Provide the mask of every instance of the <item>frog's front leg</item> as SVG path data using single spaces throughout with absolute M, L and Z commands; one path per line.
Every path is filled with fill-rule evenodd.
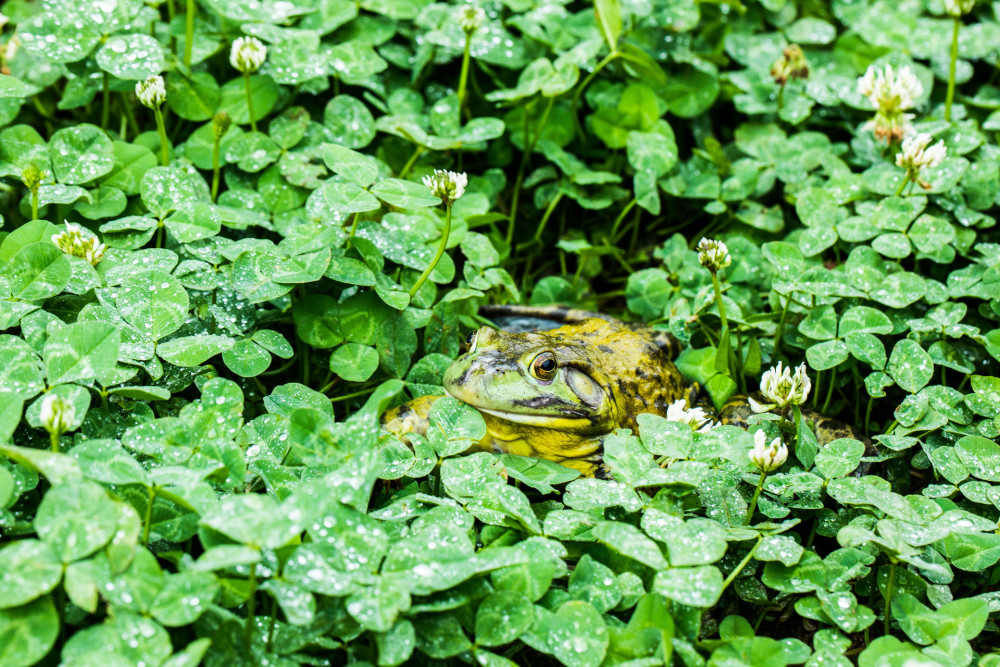
M 429 424 L 429 413 L 435 402 L 445 396 L 439 395 L 425 395 L 402 404 L 389 410 L 383 415 L 382 422 L 383 427 L 392 434 L 399 436 L 415 433 L 425 437 Z

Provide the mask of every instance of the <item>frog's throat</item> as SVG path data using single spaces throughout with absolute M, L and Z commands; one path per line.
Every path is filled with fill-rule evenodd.
M 451 397 L 469 404 L 479 411 L 506 421 L 532 426 L 557 429 L 580 429 L 592 426 L 592 421 L 587 418 L 566 418 L 558 416 L 504 411 L 484 408 L 460 399 L 449 392 L 446 387 L 445 392 Z

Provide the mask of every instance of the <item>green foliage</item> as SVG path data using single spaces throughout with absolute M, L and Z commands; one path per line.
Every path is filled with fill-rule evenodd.
M 248 665 L 561 664 L 570 667 L 680 665 L 997 665 L 1000 559 L 1000 248 L 994 219 L 1000 199 L 1000 94 L 994 82 L 1000 22 L 986 2 L 956 21 L 940 0 L 760 0 L 561 3 L 485 2 L 474 31 L 462 27 L 463 5 L 419 0 L 8 2 L 0 37 L 0 445 L 0 667 L 40 664 Z M 797 429 L 766 413 L 750 425 L 790 444 L 789 460 L 765 476 L 750 464 L 751 434 L 730 424 L 702 433 L 655 415 L 639 415 L 639 432 L 617 431 L 602 442 L 608 478 L 593 479 L 550 461 L 469 449 L 488 432 L 482 414 L 450 396 L 433 404 L 428 432 L 403 441 L 378 428 L 382 412 L 409 399 L 444 393 L 440 382 L 468 330 L 481 326 L 480 304 L 522 302 L 596 309 L 651 323 L 683 343 L 677 366 L 717 406 L 758 385 L 762 370 L 779 362 L 808 365 L 811 407 L 857 429 L 820 445 L 800 415 Z M 918 177 L 895 164 L 899 143 L 876 138 L 857 77 L 886 64 L 910 69 L 923 88 L 913 101 L 914 129 L 944 142 L 948 156 Z M 245 78 L 228 63 L 232 42 L 247 34 L 267 45 L 267 59 Z M 468 173 L 468 186 L 449 208 L 420 181 L 438 168 Z M 711 274 L 693 249 L 702 236 L 725 239 L 733 263 Z M 162 74 L 167 99 L 156 113 L 136 101 L 135 82 Z M 780 82 L 771 69 L 794 55 L 801 46 L 809 73 Z M 65 407 L 56 425 L 48 396 Z

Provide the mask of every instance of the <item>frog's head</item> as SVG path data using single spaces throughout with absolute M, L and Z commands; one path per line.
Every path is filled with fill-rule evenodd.
M 616 428 L 632 426 L 636 413 L 654 410 L 651 403 L 659 400 L 659 392 L 649 381 L 662 381 L 664 365 L 673 367 L 649 339 L 621 325 L 590 318 L 580 323 L 538 333 L 510 333 L 487 327 L 481 328 L 469 337 L 469 351 L 454 362 L 445 372 L 444 385 L 448 394 L 495 418 L 524 425 L 584 434 L 608 433 Z

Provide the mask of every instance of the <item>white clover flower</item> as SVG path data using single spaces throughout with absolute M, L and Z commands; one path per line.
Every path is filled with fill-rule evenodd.
M 70 426 L 75 419 L 75 406 L 55 394 L 49 393 L 42 400 L 40 408 L 40 421 L 43 427 L 49 432 L 58 435 L 68 431 Z
M 255 37 L 250 36 L 238 38 L 233 42 L 230 57 L 230 62 L 233 67 L 242 73 L 255 72 L 260 69 L 266 58 L 267 49 L 261 41 Z
M 425 176 L 422 180 L 423 184 L 432 191 L 432 193 L 442 199 L 446 205 L 453 203 L 463 195 L 468 182 L 467 175 L 464 173 L 452 172 L 444 170 L 435 170 L 433 174 Z
M 757 413 L 767 412 L 775 408 L 784 409 L 791 405 L 801 405 L 807 400 L 811 387 L 811 381 L 806 371 L 806 367 L 804 363 L 797 367 L 793 375 L 790 367 L 786 367 L 779 361 L 778 365 L 765 371 L 761 380 L 761 391 L 769 403 L 760 403 L 751 397 L 749 401 L 752 410 Z
M 928 189 L 932 186 L 921 178 L 923 170 L 939 166 L 947 155 L 947 149 L 943 141 L 939 141 L 932 146 L 929 145 L 932 140 L 931 134 L 922 133 L 918 135 L 907 137 L 902 141 L 901 152 L 896 154 L 896 165 L 907 170 L 907 179 L 916 181 L 924 189 Z
M 858 91 L 863 95 L 868 98 L 873 108 L 877 111 L 902 111 L 913 108 L 915 102 L 923 93 L 923 88 L 920 81 L 908 65 L 897 71 L 893 69 L 892 65 L 886 65 L 883 70 L 872 65 L 858 81 Z
M 135 93 L 140 102 L 148 108 L 155 109 L 164 103 L 166 99 L 166 93 L 164 81 L 162 77 L 158 75 L 154 75 L 136 84 Z
M 914 116 L 906 111 L 913 108 L 917 100 L 923 93 L 923 86 L 911 69 L 907 65 L 896 72 L 890 64 L 883 69 L 870 65 L 864 75 L 858 79 L 858 92 L 867 97 L 876 113 L 875 117 L 864 125 L 863 129 L 874 131 L 877 138 L 889 141 L 901 139 L 914 131 L 911 121 Z
M 779 437 L 774 439 L 767 445 L 767 436 L 763 430 L 759 430 L 754 433 L 754 448 L 749 452 L 749 457 L 754 466 L 763 473 L 769 473 L 780 468 L 788 458 L 788 448 Z
M 699 262 L 713 273 L 719 272 L 718 271 L 731 265 L 731 257 L 729 253 L 727 245 L 721 241 L 706 238 L 702 238 L 697 247 Z
M 959 18 L 971 12 L 975 5 L 975 0 L 944 0 L 944 5 L 946 13 L 950 16 L 955 18 Z
M 66 222 L 66 231 L 51 236 L 51 240 L 63 253 L 83 259 L 95 266 L 102 260 L 107 248 L 105 244 L 99 242 L 96 237 L 85 237 L 81 226 L 73 223 Z
M 459 24 L 462 30 L 468 35 L 475 33 L 483 24 L 486 19 L 486 12 L 481 8 L 475 5 L 468 4 L 463 6 L 459 10 Z
M 703 408 L 697 407 L 693 408 L 689 408 L 685 399 L 680 399 L 668 406 L 666 417 L 667 420 L 686 424 L 694 431 L 704 433 L 718 426 L 717 422 L 713 422 Z
M 911 170 L 918 172 L 923 169 L 936 167 L 943 161 L 947 154 L 947 150 L 943 140 L 932 146 L 928 146 L 932 140 L 931 134 L 922 133 L 904 139 L 901 146 L 901 152 L 896 154 L 896 165 Z

